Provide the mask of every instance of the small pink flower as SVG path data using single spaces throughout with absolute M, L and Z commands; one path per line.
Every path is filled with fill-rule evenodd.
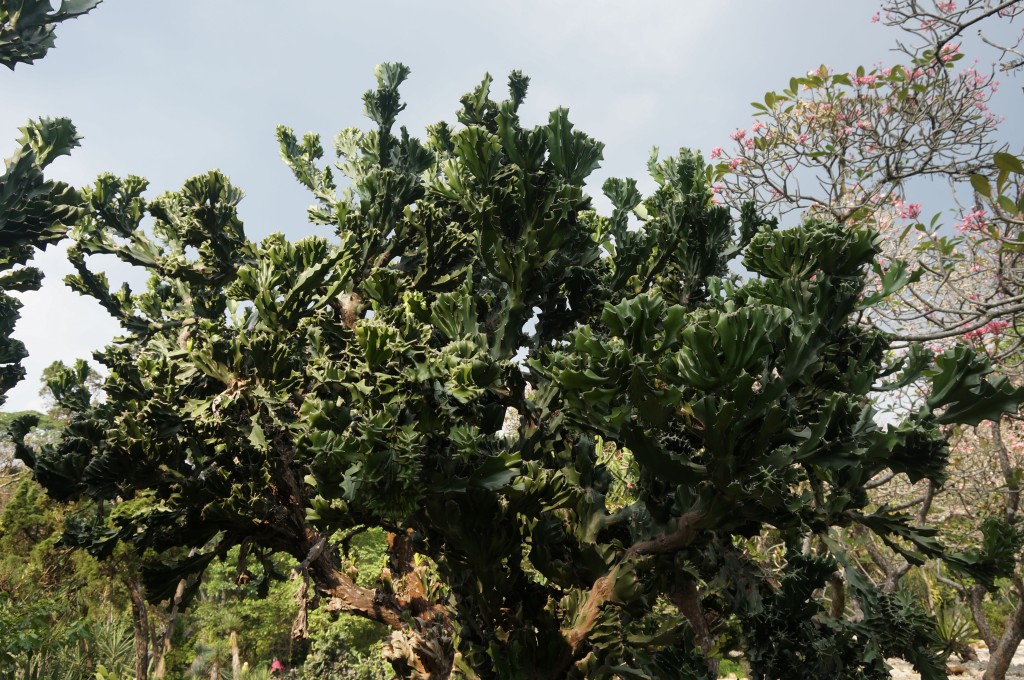
M 954 12 L 956 9 L 956 4 L 954 0 L 950 0 L 946 1 L 941 1 L 937 3 L 938 9 L 943 12 L 948 14 Z
M 717 146 L 712 149 L 710 153 L 710 159 L 716 159 L 720 157 L 723 151 L 722 146 Z
M 271 673 L 279 672 L 283 672 L 285 668 L 282 662 L 278 659 L 274 658 L 271 664 L 270 669 Z
M 752 133 L 756 133 L 765 128 L 766 126 L 763 122 L 757 121 L 752 124 L 751 131 Z
M 880 20 L 880 11 L 874 14 L 871 18 L 871 23 L 878 23 Z
M 921 213 L 921 204 L 913 203 L 902 206 L 898 216 L 903 219 L 917 219 Z
M 749 138 L 744 141 L 744 148 L 748 150 L 753 150 L 755 146 L 755 143 L 753 138 Z
M 797 144 L 803 144 L 807 142 L 808 137 L 807 133 L 801 133 L 796 139 Z
M 736 170 L 739 166 L 743 164 L 744 160 L 743 158 L 733 158 L 729 164 L 731 170 Z
M 742 129 L 738 129 L 730 134 L 729 137 L 735 141 L 741 141 L 746 135 L 746 130 Z

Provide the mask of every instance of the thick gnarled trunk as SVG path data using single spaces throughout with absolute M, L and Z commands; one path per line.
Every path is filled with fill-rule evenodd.
M 306 569 L 319 594 L 327 600 L 326 609 L 352 614 L 383 623 L 392 629 L 391 637 L 385 645 L 385 655 L 400 676 L 422 680 L 443 680 L 450 677 L 454 663 L 454 650 L 450 623 L 444 609 L 426 600 L 420 580 L 420 569 L 414 565 L 410 532 L 388 535 L 388 565 L 381 574 L 381 587 L 376 589 L 361 586 L 342 570 L 322 538 L 312 542 L 309 552 L 299 569 Z

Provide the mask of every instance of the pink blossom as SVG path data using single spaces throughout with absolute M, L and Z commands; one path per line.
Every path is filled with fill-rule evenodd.
M 284 666 L 280 660 L 276 658 L 274 658 L 270 667 L 271 673 L 280 672 L 284 672 Z
M 979 328 L 964 333 L 963 338 L 971 340 L 977 340 L 982 338 L 987 335 L 999 335 L 1003 330 L 1009 326 L 1009 322 L 997 319 L 990 322 Z
M 751 131 L 752 133 L 756 133 L 765 128 L 766 126 L 763 122 L 757 121 L 752 124 Z
M 877 76 L 872 74 L 867 74 L 867 75 L 856 77 L 854 79 L 854 83 L 860 85 L 871 85 L 875 83 L 877 79 Z
M 874 14 L 871 18 L 871 23 L 878 23 L 880 20 L 880 11 Z
M 903 219 L 917 219 L 921 213 L 921 205 L 916 203 L 902 205 L 898 216 Z
M 744 141 L 744 148 L 748 150 L 753 150 L 755 146 L 755 143 L 753 138 L 749 138 Z
M 731 170 L 736 170 L 739 166 L 743 164 L 744 160 L 743 158 L 734 158 L 730 160 L 729 165 Z
M 807 133 L 801 133 L 796 139 L 797 144 L 803 144 L 807 142 L 808 137 Z
M 722 146 L 717 146 L 712 149 L 710 153 L 710 159 L 716 159 L 720 157 L 723 151 Z
M 954 12 L 956 9 L 956 4 L 954 0 L 950 0 L 946 1 L 941 1 L 937 3 L 938 9 L 943 12 L 948 14 Z
M 987 225 L 986 212 L 982 209 L 978 209 L 964 214 L 962 222 L 957 226 L 958 230 L 962 232 L 969 231 L 975 231 L 983 229 Z
M 738 129 L 730 134 L 729 137 L 735 141 L 741 141 L 746 135 L 746 130 L 742 129 Z

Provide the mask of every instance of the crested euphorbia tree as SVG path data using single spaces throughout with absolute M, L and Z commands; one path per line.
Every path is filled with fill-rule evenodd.
M 372 130 L 347 129 L 336 138 L 337 164 L 325 167 L 319 138 L 278 130 L 283 157 L 317 201 L 308 214 L 324 235 L 248 242 L 236 210 L 242 194 L 217 172 L 189 179 L 182 190 L 147 199 L 144 179 L 103 176 L 84 193 L 87 214 L 72 231 L 73 288 L 97 300 L 124 325 L 126 336 L 95 355 L 108 371 L 103 401 L 93 401 L 67 371 L 51 381 L 56 399 L 75 416 L 59 445 L 17 449 L 52 495 L 118 501 L 104 518 L 71 528 L 66 539 L 103 557 L 120 541 L 146 556 L 151 597 L 166 598 L 179 580 L 241 543 L 253 560 L 275 551 L 290 553 L 328 607 L 381 621 L 394 629 L 387 652 L 399 672 L 420 677 L 714 678 L 717 661 L 729 648 L 745 650 L 756 677 L 888 678 L 884 657 L 905 656 L 928 678 L 945 677 L 928 618 L 909 599 L 876 591 L 846 565 L 833 528 L 860 525 L 915 561 L 942 550 L 929 531 L 886 509 L 869 509 L 864 484 L 882 470 L 942 482 L 947 450 L 939 425 L 980 420 L 1014 409 L 1021 396 L 1004 382 L 986 380 L 987 364 L 962 347 L 894 366 L 883 363 L 888 337 L 851 320 L 883 295 L 862 296 L 866 271 L 879 246 L 873 232 L 816 222 L 779 232 L 747 205 L 737 219 L 713 201 L 703 160 L 688 152 L 649 165 L 657 190 L 643 198 L 631 179 L 606 182 L 612 215 L 596 214 L 583 185 L 602 157 L 602 145 L 575 129 L 562 108 L 540 126 L 524 127 L 518 112 L 529 82 L 518 72 L 509 78 L 509 99 L 492 101 L 489 78 L 463 99 L 457 125 L 434 124 L 423 142 L 394 127 L 405 66 L 383 65 L 364 99 Z M 347 535 L 369 525 L 389 531 L 389 563 L 374 588 L 361 587 L 342 569 L 339 551 Z M 917 381 L 929 395 L 904 422 L 877 424 L 870 392 Z M 92 254 L 112 254 L 151 273 L 146 290 L 114 289 L 87 261 Z M 606 464 L 609 450 L 631 459 L 636 474 L 624 492 Z M 986 580 L 994 577 L 999 555 L 951 555 Z M 815 593 L 848 578 L 828 606 Z M 742 283 L 728 273 L 739 258 L 752 277 Z M 765 535 L 777 546 L 766 554 L 753 547 Z M 844 617 L 843 594 L 861 615 Z
M 6 400 L 6 393 L 25 376 L 21 361 L 27 355 L 23 343 L 11 337 L 22 304 L 7 293 L 37 290 L 42 282 L 42 271 L 27 265 L 36 252 L 61 239 L 70 224 L 77 220 L 80 200 L 73 188 L 62 182 L 47 180 L 44 176 L 44 169 L 57 158 L 70 152 L 80 141 L 71 120 L 40 118 L 23 126 L 15 153 L 5 160 L 3 172 L 0 176 L 0 405 Z M 30 64 L 44 56 L 55 40 L 56 24 L 86 13 L 99 4 L 100 0 L 66 0 L 55 11 L 48 0 L 0 0 L 0 65 L 13 70 L 20 64 Z

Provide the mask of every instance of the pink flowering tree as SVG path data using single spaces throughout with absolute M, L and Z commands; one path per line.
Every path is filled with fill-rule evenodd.
M 911 362 L 915 353 L 938 352 L 959 341 L 985 354 L 1014 382 L 1024 381 L 1024 323 L 1018 317 L 1024 310 L 1024 167 L 1017 153 L 1000 140 L 1000 119 L 990 108 L 1000 80 L 1021 69 L 1020 33 L 1011 21 L 1024 10 L 1023 2 L 890 0 L 871 20 L 904 30 L 897 48 L 900 63 L 844 71 L 822 66 L 755 101 L 753 122 L 730 133 L 730 140 L 709 152 L 715 166 L 717 200 L 737 207 L 749 199 L 773 207 L 778 216 L 819 215 L 853 227 L 867 225 L 884 234 L 885 252 L 875 266 L 874 290 L 865 294 L 888 297 L 861 318 L 864 323 L 887 329 L 902 341 L 895 346 Z M 869 484 L 878 502 L 942 525 L 948 539 L 966 547 L 977 542 L 1020 541 L 1019 489 L 1024 465 L 1018 420 L 1008 417 L 997 423 L 957 433 L 954 480 L 941 487 L 933 484 L 901 485 L 896 475 L 883 475 Z M 1011 551 L 1015 576 L 991 593 L 978 583 L 936 572 L 969 608 L 979 632 L 992 654 L 986 679 L 1003 679 L 1014 650 L 1024 638 L 1024 583 L 1019 555 Z M 895 590 L 912 564 L 867 537 L 849 537 L 863 544 L 864 569 L 888 589 Z M 921 178 L 948 180 L 954 219 L 924 218 L 940 209 L 913 197 Z M 912 409 L 921 397 L 912 386 L 886 393 L 881 402 L 893 410 Z M 982 604 L 986 597 L 1000 597 L 1013 605 L 1006 620 L 991 620 Z M 996 47 L 992 60 L 984 65 L 966 60 L 962 46 L 979 36 L 975 51 Z

